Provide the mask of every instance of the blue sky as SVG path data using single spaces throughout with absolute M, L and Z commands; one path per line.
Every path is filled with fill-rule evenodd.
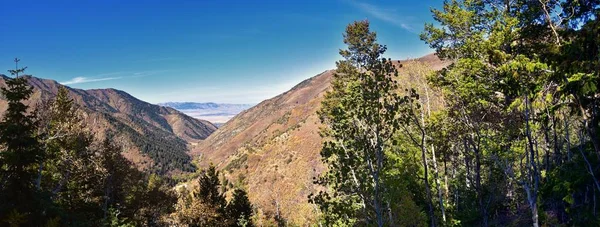
M 335 61 L 339 59 L 338 50 L 343 47 L 342 34 L 346 25 L 355 20 L 369 19 L 372 27 L 378 34 L 379 42 L 388 46 L 387 58 L 402 59 L 417 57 L 433 52 L 420 40 L 418 35 L 426 22 L 431 22 L 430 7 L 440 8 L 442 1 L 398 1 L 336 0 L 310 1 L 281 0 L 275 1 L 136 1 L 104 0 L 56 1 L 0 0 L 0 37 L 0 70 L 14 68 L 12 58 L 22 58 L 21 64 L 29 66 L 27 73 L 38 77 L 52 79 L 76 88 L 114 88 L 123 90 L 145 101 L 151 102 L 182 101 L 244 103 L 254 104 L 283 92 L 305 79 L 335 67 Z

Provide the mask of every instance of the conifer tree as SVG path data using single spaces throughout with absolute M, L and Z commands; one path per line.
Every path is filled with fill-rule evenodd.
M 237 226 L 252 227 L 253 225 L 251 221 L 251 217 L 253 213 L 252 206 L 248 199 L 246 191 L 242 189 L 238 188 L 233 191 L 232 200 L 227 204 L 226 210 L 227 218 L 230 219 L 231 226 Z
M 176 201 L 176 197 L 169 188 L 169 187 L 161 177 L 155 174 L 151 174 L 148 178 L 144 189 L 139 193 L 143 193 L 139 197 L 139 204 L 135 205 L 140 207 L 139 212 L 135 214 L 141 216 L 143 223 L 149 226 L 156 226 L 165 223 L 161 223 L 161 215 L 169 213 L 173 211 L 173 205 Z
M 28 100 L 33 91 L 29 85 L 26 78 L 18 75 L 24 72 L 26 68 L 18 68 L 19 59 L 15 59 L 16 66 L 15 70 L 8 70 L 15 78 L 7 79 L 6 82 L 7 87 L 1 90 L 2 95 L 8 102 L 8 108 L 0 123 L 0 201 L 0 220 L 12 210 L 26 216 L 30 223 L 35 221 L 34 215 L 39 214 L 39 204 L 35 202 L 38 198 L 38 193 L 34 185 L 37 164 L 43 156 L 43 152 L 40 148 L 37 138 L 35 134 L 37 126 L 32 113 L 28 113 L 28 107 L 24 102 Z
M 357 21 L 347 26 L 343 41 L 349 48 L 339 51 L 344 60 L 337 62 L 337 69 L 332 82 L 333 89 L 326 94 L 319 113 L 321 120 L 326 126 L 321 133 L 325 140 L 321 155 L 328 168 L 328 172 L 317 181 L 317 183 L 331 188 L 331 192 L 322 191 L 317 196 L 311 196 L 311 201 L 319 205 L 325 215 L 326 225 L 340 222 L 348 224 L 373 225 L 384 226 L 389 216 L 384 213 L 390 206 L 385 199 L 386 187 L 383 182 L 387 160 L 386 151 L 390 148 L 392 135 L 395 133 L 400 122 L 397 112 L 404 99 L 397 94 L 398 85 L 394 79 L 397 75 L 397 70 L 390 60 L 383 57 L 386 47 L 377 43 L 376 33 L 370 31 L 369 21 Z
M 91 144 L 92 136 L 87 130 L 79 108 L 75 105 L 73 100 L 68 97 L 69 90 L 64 87 L 60 87 L 55 98 L 48 103 L 43 103 L 38 108 L 38 120 L 40 123 L 39 131 L 40 139 L 45 150 L 46 156 L 39 164 L 38 175 L 36 182 L 36 187 L 40 189 L 45 186 L 47 190 L 51 190 L 53 196 L 60 192 L 63 188 L 70 180 L 72 174 L 80 168 L 85 168 L 81 162 L 91 157 L 86 151 Z M 48 182 L 43 181 L 44 177 Z M 53 174 L 55 176 L 48 176 Z
M 192 214 L 188 215 L 191 219 L 190 225 L 195 226 L 222 226 L 226 224 L 225 210 L 226 204 L 225 196 L 221 191 L 221 184 L 219 178 L 219 173 L 213 165 L 211 164 L 207 169 L 203 170 L 201 175 L 198 180 L 199 186 L 198 190 L 191 199 L 192 199 L 190 208 L 196 207 L 195 209 L 191 209 Z
M 226 203 L 225 198 L 221 191 L 221 184 L 219 178 L 219 173 L 213 165 L 211 165 L 206 169 L 198 180 L 199 184 L 199 188 L 198 192 L 196 196 L 203 201 L 208 204 L 214 207 L 221 212 L 224 208 Z

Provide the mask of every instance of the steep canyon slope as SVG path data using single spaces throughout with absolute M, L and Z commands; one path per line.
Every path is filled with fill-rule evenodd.
M 321 125 L 317 112 L 320 107 L 323 96 L 329 88 L 335 71 L 329 70 L 302 82 L 283 94 L 263 102 L 239 114 L 224 125 L 196 147 L 192 149 L 192 156 L 197 157 L 203 165 L 214 164 L 221 170 L 232 185 L 245 185 L 249 193 L 249 200 L 258 207 L 259 215 L 268 219 L 278 217 L 294 224 L 316 223 L 316 206 L 308 203 L 307 196 L 317 189 L 312 180 L 324 171 L 324 167 L 321 163 L 320 153 L 322 141 L 318 131 Z M 433 70 L 440 70 L 449 63 L 441 61 L 433 54 L 421 58 L 396 62 L 400 72 L 398 80 L 402 88 L 416 88 L 421 94 L 427 86 L 425 75 Z M 442 106 L 442 100 L 434 96 L 433 90 L 429 89 L 433 106 Z

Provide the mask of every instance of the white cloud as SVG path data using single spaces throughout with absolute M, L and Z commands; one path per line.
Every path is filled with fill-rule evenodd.
M 380 20 L 384 21 L 411 32 L 415 31 L 404 19 L 400 18 L 396 15 L 395 10 L 382 8 L 375 5 L 360 2 L 352 1 L 354 5 L 366 13 Z
M 77 84 L 94 82 L 112 80 L 120 79 L 123 77 L 110 77 L 98 78 L 80 77 L 75 77 L 70 80 L 62 82 L 59 82 L 64 85 L 68 85 Z
M 149 76 L 170 71 L 172 70 L 147 70 L 149 71 L 129 72 L 122 72 L 124 71 L 118 72 L 105 73 L 92 77 L 86 77 L 82 76 L 73 78 L 67 81 L 59 82 L 64 85 L 69 85 L 87 83 L 103 81 L 130 78 L 136 78 Z

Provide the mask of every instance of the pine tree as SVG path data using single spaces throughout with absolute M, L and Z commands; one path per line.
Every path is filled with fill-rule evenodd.
M 211 164 L 207 169 L 203 170 L 201 175 L 198 180 L 199 185 L 199 189 L 194 195 L 191 202 L 193 207 L 203 208 L 199 211 L 191 211 L 194 212 L 200 212 L 192 215 L 193 219 L 192 225 L 197 226 L 222 226 L 226 224 L 225 212 L 226 202 L 224 194 L 221 191 L 221 184 L 219 178 L 219 173 L 213 165 Z
M 102 207 L 103 217 L 104 221 L 112 221 L 110 216 L 114 212 L 127 214 L 122 216 L 126 218 L 132 218 L 133 214 L 131 209 L 135 210 L 135 207 L 128 207 L 128 198 L 135 195 L 131 192 L 138 184 L 142 184 L 141 177 L 141 173 L 134 169 L 133 164 L 121 154 L 122 148 L 109 139 L 105 139 L 99 146 L 98 150 L 99 156 L 97 160 L 100 164 L 101 170 L 102 182 L 101 186 L 103 197 L 101 207 Z
M 139 204 L 135 204 L 135 206 L 140 207 L 139 212 L 134 215 L 139 216 L 145 225 L 152 226 L 156 226 L 165 223 L 161 223 L 161 215 L 163 215 L 172 212 L 173 207 L 172 205 L 176 202 L 176 198 L 164 180 L 159 176 L 155 174 L 151 174 L 148 178 L 145 188 L 141 190 L 142 195 L 139 195 Z
M 225 198 L 221 191 L 221 184 L 219 178 L 219 173 L 216 169 L 215 166 L 211 165 L 206 169 L 198 180 L 199 184 L 199 189 L 196 197 L 220 211 L 224 208 L 226 203 Z
M 43 103 L 38 108 L 38 122 L 40 122 L 39 133 L 41 141 L 45 150 L 46 156 L 40 163 L 38 171 L 38 177 L 36 181 L 36 188 L 41 189 L 43 185 L 46 190 L 51 190 L 51 195 L 56 196 L 70 180 L 72 174 L 79 168 L 83 168 L 84 159 L 90 158 L 89 154 L 86 154 L 86 148 L 91 146 L 92 136 L 87 130 L 79 109 L 68 96 L 69 90 L 64 87 L 59 87 L 58 93 L 54 99 L 47 103 Z
M 38 196 L 38 192 L 34 186 L 34 181 L 36 174 L 37 165 L 43 156 L 43 152 L 40 148 L 37 138 L 35 134 L 37 125 L 34 119 L 34 113 L 28 113 L 28 106 L 23 103 L 28 100 L 33 91 L 29 85 L 25 77 L 19 77 L 19 74 L 24 72 L 25 68 L 18 68 L 19 59 L 15 59 L 16 69 L 9 71 L 15 78 L 5 80 L 7 87 L 2 89 L 2 95 L 8 102 L 8 108 L 0 124 L 0 169 L 0 220 L 13 209 L 17 212 L 26 215 L 27 219 L 35 222 L 34 215 L 39 215 L 39 205 L 36 201 Z
M 233 197 L 226 207 L 227 218 L 230 219 L 231 226 L 248 227 L 252 227 L 253 225 L 251 219 L 253 212 L 251 203 L 248 199 L 246 191 L 238 188 L 233 191 Z
M 396 131 L 400 122 L 397 113 L 403 100 L 397 93 L 398 85 L 394 79 L 398 73 L 391 60 L 381 57 L 387 48 L 377 43 L 376 33 L 369 30 L 369 21 L 357 21 L 347 26 L 343 41 L 349 48 L 345 50 L 339 50 L 344 60 L 337 62 L 337 69 L 332 82 L 333 89 L 326 94 L 319 113 L 321 120 L 326 126 L 321 133 L 325 140 L 321 154 L 329 171 L 316 182 L 331 189 L 331 193 L 323 191 L 310 198 L 312 202 L 318 204 L 325 216 L 326 224 L 330 225 L 337 222 L 384 226 L 388 215 L 383 213 L 390 208 L 385 199 L 386 187 L 383 183 L 385 175 L 384 169 L 387 162 L 386 151 L 390 148 L 392 136 Z

